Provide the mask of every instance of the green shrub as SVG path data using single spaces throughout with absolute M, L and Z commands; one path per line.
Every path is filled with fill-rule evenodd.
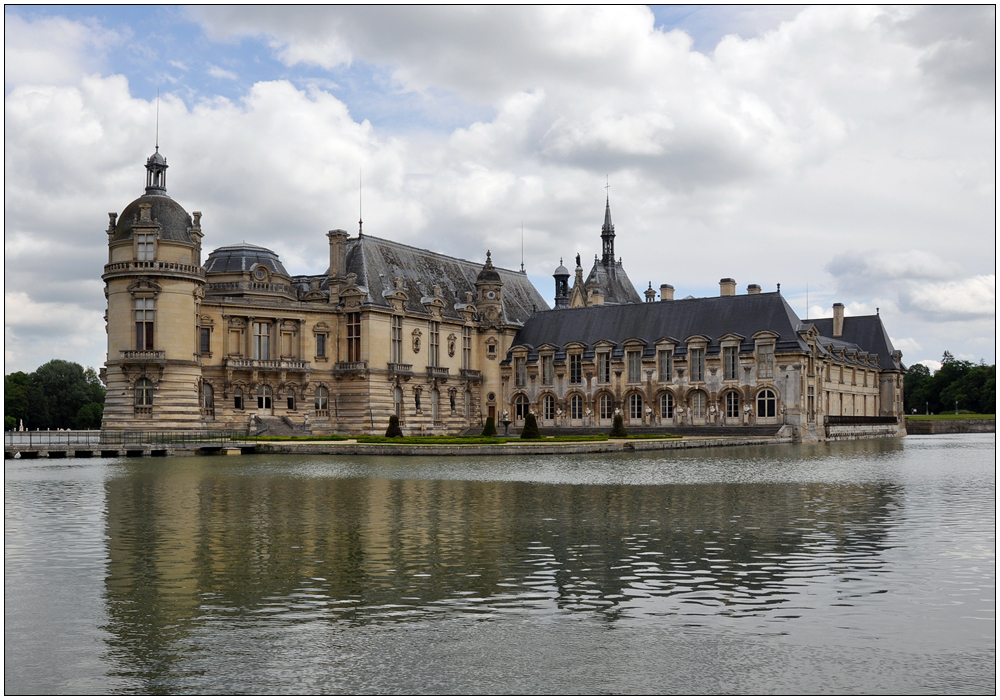
M 615 413 L 613 420 L 613 426 L 609 437 L 616 438 L 623 438 L 627 437 L 627 433 L 624 424 L 622 413 Z
M 533 413 L 529 412 L 526 416 L 524 426 L 520 436 L 521 439 L 532 440 L 537 440 L 542 438 L 537 422 L 536 418 Z
M 392 438 L 403 437 L 403 434 L 399 424 L 399 419 L 397 415 L 394 414 L 389 417 L 389 424 L 385 433 L 385 437 Z
M 17 419 L 12 416 L 5 416 L 5 432 L 9 432 L 17 430 Z
M 497 432 L 496 428 L 495 419 L 493 416 L 489 416 L 487 419 L 481 434 L 482 437 L 491 437 L 496 436 Z

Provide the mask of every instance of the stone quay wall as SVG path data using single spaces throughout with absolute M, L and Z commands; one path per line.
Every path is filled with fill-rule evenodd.
M 906 429 L 908 434 L 913 435 L 945 434 L 952 433 L 995 433 L 995 419 L 941 420 L 922 420 L 906 419 Z

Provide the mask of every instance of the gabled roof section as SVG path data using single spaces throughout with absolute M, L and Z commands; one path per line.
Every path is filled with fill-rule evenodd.
M 625 272 L 621 262 L 613 261 L 612 266 L 606 267 L 600 260 L 596 260 L 586 280 L 585 286 L 589 288 L 595 286 L 604 294 L 604 304 L 613 305 L 643 303 L 643 301 Z
M 754 334 L 763 330 L 772 331 L 778 335 L 776 350 L 807 350 L 806 344 L 796 332 L 801 321 L 778 292 L 751 295 L 731 296 L 554 310 L 539 313 L 530 318 L 514 339 L 514 343 L 538 345 L 549 343 L 562 347 L 571 342 L 581 342 L 591 346 L 602 340 L 620 343 L 630 338 L 688 338 L 698 335 L 707 336 L 713 345 L 724 335 L 735 333 L 751 339 Z M 744 340 L 743 344 L 752 349 L 753 340 Z
M 439 284 L 443 303 L 442 317 L 459 320 L 463 317 L 455 307 L 466 304 L 466 294 L 470 292 L 475 300 L 477 278 L 483 267 L 483 263 L 469 261 L 367 235 L 347 240 L 347 272 L 358 275 L 358 285 L 369 291 L 363 303 L 377 307 L 392 308 L 384 293 L 394 291 L 394 280 L 401 277 L 407 297 L 406 311 L 421 314 L 428 313 L 420 299 L 433 295 L 434 286 Z M 548 310 L 548 305 L 524 273 L 494 267 L 503 284 L 502 293 L 504 323 L 523 323 L 537 310 Z
M 892 370 L 903 370 L 903 364 L 893 359 L 894 348 L 879 315 L 844 317 L 843 334 L 838 338 L 833 337 L 833 318 L 807 319 L 802 322 L 814 325 L 821 336 L 818 340 L 825 348 L 832 343 L 836 346 L 853 345 L 870 353 L 878 355 L 878 365 L 881 369 Z

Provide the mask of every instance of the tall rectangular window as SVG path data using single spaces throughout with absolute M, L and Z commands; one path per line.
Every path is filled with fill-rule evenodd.
M 705 365 L 704 348 L 689 348 L 690 377 L 692 381 L 704 381 Z
M 673 371 L 673 351 L 669 349 L 658 351 L 658 381 L 663 382 L 671 382 Z
M 135 305 L 136 350 L 154 350 L 154 328 L 155 300 L 151 298 L 135 298 Z
M 402 363 L 403 349 L 402 350 L 403 336 L 403 318 L 400 316 L 391 316 L 391 362 L 395 364 Z
M 472 329 L 469 327 L 463 327 L 462 346 L 462 369 L 472 369 Z
M 761 378 L 769 378 L 773 377 L 774 358 L 774 345 L 761 345 L 758 349 L 758 376 Z
M 136 240 L 137 251 L 136 249 L 137 260 L 144 261 L 150 261 L 154 259 L 154 248 L 155 234 L 138 234 L 135 236 Z
M 429 365 L 435 367 L 439 366 L 440 354 L 440 322 L 432 321 L 429 325 Z
M 361 361 L 361 312 L 351 312 L 347 314 L 347 362 L 356 362 Z
M 569 372 L 570 376 L 569 381 L 572 384 L 578 384 L 582 383 L 582 354 L 576 353 L 569 355 Z
M 522 387 L 526 385 L 526 358 L 516 357 L 514 359 L 515 386 Z
M 542 384 L 548 386 L 552 385 L 553 381 L 553 356 L 549 355 L 545 355 L 541 357 L 542 371 Z
M 724 380 L 733 380 L 738 379 L 738 347 L 723 347 Z
M 253 358 L 259 360 L 268 360 L 270 355 L 269 351 L 270 339 L 270 324 L 262 322 L 255 322 L 252 324 L 253 334 Z
M 316 335 L 316 356 L 322 358 L 326 357 L 326 343 L 327 337 L 325 333 L 321 333 Z
M 628 351 L 627 354 L 628 376 L 628 381 L 632 383 L 641 382 L 641 351 Z
M 602 384 L 606 384 L 610 383 L 610 352 L 603 352 L 597 354 L 598 383 Z
M 202 354 L 210 354 L 210 347 L 211 329 L 206 327 L 201 327 L 199 330 L 199 352 Z

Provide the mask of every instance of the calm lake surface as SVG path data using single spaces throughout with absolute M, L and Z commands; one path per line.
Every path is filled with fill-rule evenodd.
M 404 458 L 254 456 L 189 458 L 5 460 L 5 692 L 19 693 L 995 693 L 995 435 L 947 435 L 826 444 L 563 457 Z

